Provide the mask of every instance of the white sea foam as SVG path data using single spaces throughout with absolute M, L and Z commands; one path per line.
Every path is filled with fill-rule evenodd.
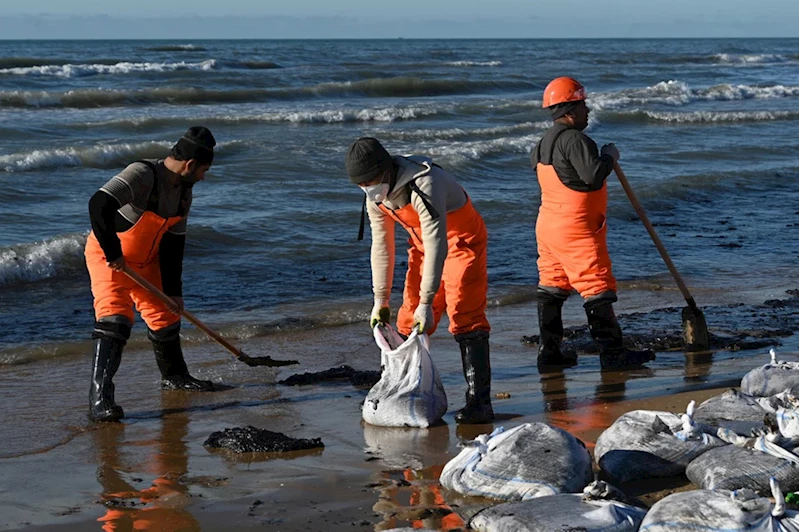
M 766 64 L 787 62 L 792 60 L 791 58 L 777 54 L 737 54 L 723 53 L 712 56 L 714 60 L 721 64 L 740 64 L 744 65 L 749 64 Z
M 495 67 L 503 65 L 502 61 L 454 61 L 445 63 L 445 64 L 449 66 L 470 67 Z
M 86 234 L 71 234 L 57 237 L 49 240 L 0 248 L 0 286 L 5 286 L 22 282 L 31 282 L 55 277 L 63 272 L 75 270 L 83 262 L 83 251 L 86 239 Z
M 456 142 L 450 142 L 433 145 L 426 149 L 425 153 L 444 159 L 448 165 L 456 165 L 466 163 L 470 161 L 483 159 L 489 156 L 511 153 L 522 154 L 529 154 L 533 145 L 541 138 L 542 134 L 532 134 L 518 137 L 504 137 L 488 140 Z
M 722 84 L 702 89 L 692 89 L 686 83 L 675 80 L 670 80 L 640 89 L 626 89 L 618 92 L 589 94 L 588 102 L 592 109 L 599 110 L 624 108 L 632 105 L 663 104 L 677 106 L 685 105 L 695 101 L 723 101 L 753 99 L 767 99 L 799 96 L 799 86 L 789 86 L 779 85 L 764 87 L 741 85 Z
M 543 130 L 552 126 L 552 122 L 548 121 L 540 122 L 527 122 L 516 124 L 486 128 L 465 129 L 461 128 L 442 129 L 436 128 L 426 129 L 404 130 L 384 129 L 377 132 L 394 138 L 414 140 L 441 139 L 454 139 L 466 137 L 485 135 L 501 135 L 521 131 L 535 129 Z
M 141 143 L 103 144 L 85 147 L 71 147 L 37 150 L 0 156 L 0 170 L 7 172 L 18 172 L 51 168 L 83 166 L 102 168 L 140 158 L 164 156 L 173 143 L 167 142 L 145 142 Z
M 88 76 L 102 74 L 125 74 L 139 72 L 165 72 L 183 70 L 210 71 L 216 69 L 216 60 L 211 59 L 195 63 L 180 62 L 168 63 L 158 63 L 146 62 L 142 63 L 124 62 L 109 65 L 105 64 L 79 64 L 49 65 L 0 69 L 0 75 L 39 76 L 49 76 L 67 78 Z
M 0 156 L 0 171 L 11 172 L 19 172 L 66 167 L 76 167 L 80 166 L 98 168 L 110 168 L 119 167 L 133 160 L 144 158 L 156 158 L 166 156 L 174 141 L 159 141 L 154 142 L 107 144 L 100 144 L 89 146 L 78 146 L 21 152 Z M 222 151 L 227 147 L 244 143 L 240 141 L 231 141 L 218 144 L 217 149 Z
M 713 123 L 753 121 L 765 121 L 780 120 L 799 117 L 799 112 L 787 111 L 699 111 L 682 113 L 673 112 L 641 111 L 637 110 L 634 112 L 639 112 L 652 119 L 665 122 L 678 123 Z

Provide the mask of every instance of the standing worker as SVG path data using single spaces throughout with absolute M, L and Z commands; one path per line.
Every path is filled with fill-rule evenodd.
M 371 327 L 390 320 L 389 304 L 395 261 L 395 223 L 399 223 L 409 233 L 408 266 L 402 304 L 398 314 L 397 329 L 406 336 L 415 328 L 421 333 L 433 334 L 445 309 L 450 319 L 449 329 L 460 346 L 464 376 L 467 384 L 466 405 L 454 417 L 461 424 L 489 423 L 494 418 L 490 397 L 489 325 L 485 313 L 487 301 L 487 233 L 484 223 L 465 191 L 450 174 L 424 156 L 391 156 L 377 139 L 364 137 L 353 143 L 347 153 L 346 168 L 351 181 L 362 188 L 372 234 L 371 265 L 375 303 L 370 318 Z
M 554 124 L 544 135 L 532 152 L 531 160 L 541 188 L 541 204 L 536 225 L 539 279 L 537 294 L 540 335 L 538 359 L 539 366 L 568 366 L 576 364 L 576 354 L 562 354 L 560 347 L 563 336 L 561 307 L 573 288 L 582 296 L 592 338 L 601 346 L 600 360 L 602 369 L 609 369 L 639 366 L 655 358 L 651 351 L 635 351 L 624 349 L 622 342 L 622 333 L 612 306 L 617 299 L 616 284 L 606 243 L 607 195 L 606 180 L 621 154 L 614 144 L 605 144 L 600 151 L 594 141 L 582 132 L 587 127 L 589 114 L 584 86 L 570 77 L 559 77 L 550 82 L 544 90 L 542 107 L 550 109 Z
M 208 391 L 214 388 L 210 381 L 197 380 L 189 374 L 180 345 L 180 312 L 182 308 L 182 267 L 186 236 L 187 217 L 191 205 L 193 185 L 204 178 L 213 161 L 215 139 L 208 129 L 194 125 L 182 136 L 164 160 L 145 160 L 134 162 L 100 188 L 88 202 L 92 231 L 88 238 L 85 253 L 94 299 L 95 316 L 93 360 L 89 418 L 94 421 L 116 421 L 124 416 L 122 408 L 115 403 L 113 378 L 120 364 L 123 349 L 130 336 L 134 315 L 134 304 L 145 322 L 165 389 Z M 123 273 L 126 266 L 168 294 L 177 304 L 171 309 Z

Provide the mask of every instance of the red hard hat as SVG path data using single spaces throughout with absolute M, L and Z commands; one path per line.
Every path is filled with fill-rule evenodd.
M 577 81 L 570 77 L 558 77 L 550 82 L 544 90 L 542 107 L 547 108 L 561 103 L 577 101 L 582 101 L 586 99 L 586 92 L 584 87 Z

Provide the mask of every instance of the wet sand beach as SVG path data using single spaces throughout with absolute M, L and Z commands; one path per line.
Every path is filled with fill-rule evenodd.
M 379 354 L 365 324 L 269 335 L 240 343 L 249 354 L 299 359 L 302 365 L 286 368 L 251 368 L 235 362 L 214 344 L 192 344 L 187 347 L 187 360 L 198 376 L 231 385 L 231 389 L 205 394 L 160 391 L 156 366 L 148 350 L 127 351 L 116 379 L 117 399 L 127 416 L 121 424 L 94 425 L 85 420 L 89 354 L 0 368 L 5 409 L 0 414 L 0 528 L 11 530 L 200 530 L 261 529 L 285 531 L 314 530 L 383 530 L 403 526 L 422 526 L 436 530 L 458 530 L 475 510 L 492 502 L 447 493 L 436 481 L 444 464 L 458 453 L 460 443 L 497 427 L 538 420 L 562 427 L 583 440 L 591 450 L 598 434 L 624 412 L 641 408 L 682 412 L 690 400 L 700 401 L 738 385 L 745 372 L 768 361 L 765 348 L 687 355 L 682 352 L 661 352 L 648 370 L 599 372 L 598 356 L 582 355 L 579 366 L 557 373 L 539 374 L 535 365 L 535 348 L 520 342 L 520 337 L 534 333 L 534 307 L 529 303 L 491 308 L 493 392 L 507 398 L 493 400 L 498 419 L 493 425 L 457 427 L 452 415 L 462 405 L 464 388 L 457 345 L 444 331 L 432 336 L 432 351 L 451 403 L 444 425 L 424 430 L 379 428 L 363 425 L 359 408 L 369 388 L 341 382 L 292 387 L 275 384 L 293 373 L 324 370 L 345 363 L 359 370 L 379 370 Z M 202 444 L 213 431 L 246 424 L 300 438 L 322 438 L 324 449 L 280 455 L 240 455 L 208 450 Z M 618 308 L 623 326 L 633 331 L 632 320 L 679 333 L 679 313 L 650 312 L 655 308 L 680 307 L 679 294 L 673 290 L 658 292 L 624 292 Z M 715 294 L 714 300 L 743 303 L 726 309 L 747 309 L 758 315 L 762 301 L 780 296 L 787 303 L 772 305 L 786 321 L 792 317 L 791 297 L 782 290 L 745 294 Z M 624 490 L 649 504 L 670 490 L 690 488 L 686 479 L 623 485 Z M 566 304 L 566 325 L 583 325 L 580 303 L 574 297 Z M 721 330 L 725 314 L 720 307 L 707 309 L 711 332 Z M 779 338 L 781 356 L 799 350 L 796 337 Z

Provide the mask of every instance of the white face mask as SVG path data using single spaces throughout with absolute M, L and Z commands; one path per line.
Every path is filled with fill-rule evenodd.
M 390 186 L 388 183 L 380 183 L 378 184 L 364 187 L 360 187 L 366 195 L 368 200 L 376 203 L 380 203 L 385 200 L 389 192 Z

